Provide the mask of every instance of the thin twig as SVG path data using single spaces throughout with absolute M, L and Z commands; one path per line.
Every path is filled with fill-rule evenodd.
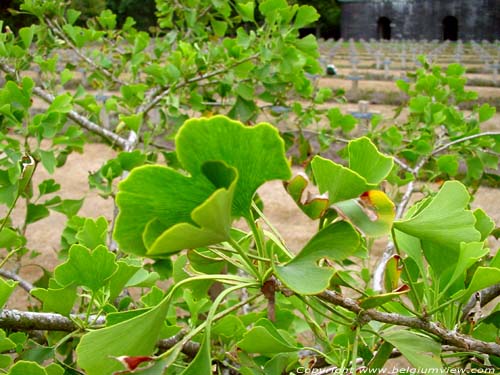
M 111 131 L 89 120 L 75 111 L 72 110 L 67 113 L 67 116 L 79 125 L 86 129 L 107 139 L 122 149 L 126 149 L 129 145 L 128 141 Z M 55 99 L 54 95 L 51 94 L 39 87 L 33 87 L 33 94 L 45 101 L 46 103 L 51 104 Z M 0 69 L 6 73 L 14 76 L 18 76 L 15 70 L 0 60 Z
M 403 169 L 411 173 L 413 173 L 413 169 L 407 164 L 398 158 L 394 156 L 393 157 L 394 162 L 400 166 Z
M 40 330 L 61 331 L 70 332 L 78 330 L 79 328 L 73 319 L 56 313 L 31 312 L 25 311 L 4 309 L 0 311 L 0 328 L 5 329 L 13 329 L 26 331 L 35 330 Z M 96 326 L 100 326 L 105 323 L 105 319 L 102 317 L 90 316 L 87 322 L 93 322 Z M 73 315 L 72 318 L 77 319 L 85 318 L 80 315 Z
M 13 329 L 27 331 L 55 331 L 72 332 L 81 329 L 73 320 L 63 315 L 52 313 L 28 312 L 13 310 L 4 310 L 0 311 L 0 328 L 5 329 Z M 161 351 L 165 351 L 171 348 L 183 339 L 187 331 L 182 330 L 177 334 L 169 338 L 158 341 L 157 346 Z M 189 356 L 194 357 L 199 349 L 199 344 L 195 342 L 188 342 L 182 347 L 182 352 Z M 89 322 L 94 322 L 94 326 L 103 326 L 106 318 L 102 317 L 89 316 Z M 74 315 L 73 318 L 80 319 L 83 317 L 79 315 Z
M 429 158 L 423 158 L 414 168 L 410 168 L 410 172 L 412 173 L 414 180 L 410 181 L 407 186 L 404 194 L 401 200 L 396 207 L 396 212 L 395 219 L 397 220 L 402 218 L 405 211 L 415 190 L 415 182 L 414 182 L 417 178 L 419 172 L 427 162 Z M 374 271 L 372 284 L 373 290 L 378 292 L 382 291 L 382 281 L 386 263 L 392 255 L 394 250 L 394 245 L 391 240 L 387 245 L 382 256 L 378 262 L 376 267 Z
M 0 269 L 0 276 L 12 280 L 17 281 L 19 286 L 27 292 L 29 293 L 34 287 L 31 283 L 27 281 L 22 278 L 17 274 L 8 270 Z
M 500 295 L 500 283 L 499 283 L 482 290 L 480 293 L 474 293 L 470 298 L 466 305 L 462 309 L 462 320 L 465 320 L 471 311 L 476 305 L 477 302 L 479 302 L 481 308 Z
M 127 149 L 129 146 L 128 141 L 115 133 L 107 129 L 102 127 L 95 123 L 89 120 L 75 111 L 71 110 L 66 115 L 76 123 L 86 129 L 107 139 L 118 146 L 122 149 Z M 55 99 L 53 95 L 48 93 L 39 87 L 33 88 L 33 93 L 48 103 L 52 103 Z
M 179 83 L 175 84 L 165 87 L 158 87 L 151 91 L 148 96 L 149 100 L 144 104 L 138 108 L 137 112 L 146 114 L 150 111 L 166 96 L 175 89 L 179 89 L 188 85 L 194 83 L 208 79 L 224 73 L 246 62 L 257 58 L 260 54 L 255 54 L 248 57 L 238 61 L 233 64 L 224 67 L 215 71 L 192 78 Z
M 109 79 L 113 82 L 120 85 L 125 85 L 125 83 L 119 79 L 114 76 L 110 71 L 98 65 L 91 59 L 82 53 L 80 49 L 76 47 L 66 35 L 64 31 L 56 22 L 52 22 L 49 18 L 45 18 L 45 21 L 52 31 L 58 36 L 63 39 L 66 43 L 75 53 L 80 59 L 84 61 L 94 69 L 100 72 Z
M 457 139 L 442 146 L 434 150 L 431 154 L 432 156 L 440 153 L 444 151 L 454 145 L 457 144 L 461 143 L 474 139 L 487 136 L 500 136 L 500 131 L 487 131 L 489 132 L 485 132 L 472 135 Z

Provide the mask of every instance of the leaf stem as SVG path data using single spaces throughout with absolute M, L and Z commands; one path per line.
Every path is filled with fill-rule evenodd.
M 276 237 L 280 242 L 284 251 L 285 249 L 291 260 L 293 256 L 291 252 L 286 245 L 285 241 L 281 234 L 269 220 L 260 209 L 255 202 L 252 202 L 252 207 L 259 216 L 269 228 L 271 231 Z
M 0 270 L 6 264 L 9 259 L 19 251 L 21 250 L 21 247 L 19 247 L 9 252 L 5 258 L 0 262 Z
M 257 251 L 259 257 L 269 258 L 268 254 L 266 254 L 265 244 L 262 235 L 262 231 L 258 228 L 256 220 L 251 211 L 250 216 L 251 217 L 246 220 L 249 226 L 254 237 L 255 244 Z M 260 261 L 258 265 L 259 274 L 263 274 L 265 270 L 264 266 Z
M 213 251 L 215 250 L 219 252 L 226 252 L 234 254 L 239 254 L 236 250 L 229 248 L 221 246 L 209 246 L 209 249 Z M 264 262 L 270 262 L 270 259 L 262 257 L 252 254 L 247 254 L 247 256 L 251 259 L 252 259 Z
M 244 261 L 248 267 L 249 272 L 252 274 L 260 281 L 262 281 L 258 270 L 253 263 L 246 253 L 246 252 L 238 243 L 238 242 L 231 238 L 227 241 L 238 253 Z
M 418 311 L 422 309 L 422 301 L 421 301 L 414 284 L 412 279 L 406 267 L 407 266 L 403 266 L 403 271 L 408 282 L 410 284 L 411 292 L 413 292 L 415 296 L 415 300 L 417 305 L 416 307 Z M 401 256 L 401 253 L 399 247 L 397 243 L 394 226 L 391 230 L 392 239 L 394 244 L 394 250 L 395 248 L 397 254 Z M 401 302 L 406 308 L 417 316 L 421 318 L 422 318 L 422 315 L 407 306 L 401 300 Z
M 483 137 L 486 136 L 500 136 L 500 131 L 488 131 L 486 132 L 480 133 L 472 135 L 457 139 L 446 144 L 434 150 L 431 154 L 431 155 L 435 155 L 440 153 L 444 151 L 450 147 L 456 144 L 460 143 L 477 138 Z
M 360 329 L 360 325 L 356 325 L 356 332 L 354 338 L 353 348 L 352 350 L 351 369 L 351 374 L 356 374 L 357 361 L 358 348 L 358 344 Z
M 205 321 L 193 329 L 187 334 L 174 346 L 158 357 L 158 359 L 166 357 L 180 350 L 191 338 L 195 336 L 203 330 L 207 325 L 207 319 Z M 230 313 L 251 302 L 261 296 L 260 294 L 256 294 L 248 299 L 232 306 L 228 308 L 213 316 L 212 321 L 218 320 L 224 317 Z M 249 283 L 239 285 L 240 288 L 247 288 L 253 285 Z

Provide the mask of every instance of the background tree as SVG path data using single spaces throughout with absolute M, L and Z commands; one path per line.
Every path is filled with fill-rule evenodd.
M 146 31 L 151 31 L 151 28 L 157 26 L 156 7 L 155 0 L 133 1 L 135 0 L 107 0 L 106 3 L 107 7 L 117 15 L 118 23 L 119 25 L 123 25 L 127 17 L 132 17 L 136 23 L 135 27 L 139 30 Z

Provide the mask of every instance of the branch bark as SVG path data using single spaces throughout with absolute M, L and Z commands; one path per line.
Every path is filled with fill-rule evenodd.
M 112 72 L 104 68 L 99 66 L 91 59 L 83 54 L 80 49 L 76 47 L 73 43 L 66 35 L 66 34 L 56 21 L 52 22 L 49 18 L 45 18 L 45 21 L 51 30 L 58 36 L 63 39 L 66 43 L 76 54 L 80 59 L 84 61 L 95 70 L 100 72 L 107 78 L 113 82 L 119 85 L 124 85 L 125 83 L 119 79 L 113 76 Z
M 465 320 L 469 314 L 473 309 L 479 301 L 480 307 L 484 306 L 500 295 L 500 284 L 496 284 L 492 286 L 485 289 L 478 293 L 474 293 L 470 298 L 466 305 L 462 309 L 462 320 Z
M 67 113 L 67 116 L 76 123 L 82 127 L 110 141 L 122 149 L 127 149 L 129 144 L 128 140 L 123 138 L 111 131 L 102 127 L 76 112 L 72 110 Z M 33 87 L 33 94 L 45 101 L 46 103 L 51 104 L 56 98 L 51 94 L 39 87 Z M 4 63 L 0 61 L 0 69 L 6 73 L 16 76 L 17 75 L 15 70 Z
M 138 108 L 137 113 L 142 113 L 146 114 L 150 111 L 166 96 L 174 89 L 178 89 L 186 86 L 190 84 L 205 80 L 224 73 L 234 68 L 239 65 L 257 58 L 259 54 L 255 54 L 248 57 L 238 61 L 233 64 L 206 74 L 202 75 L 186 80 L 182 82 L 165 87 L 158 87 L 150 92 L 149 96 L 148 94 L 149 99 L 146 103 Z
M 1 276 L 8 279 L 16 281 L 19 283 L 18 285 L 27 292 L 29 293 L 34 287 L 31 283 L 27 281 L 22 278 L 17 274 L 8 270 L 0 269 L 0 276 Z
M 457 332 L 448 330 L 433 322 L 413 317 L 405 316 L 394 313 L 387 313 L 372 309 L 363 310 L 355 300 L 340 295 L 340 294 L 330 291 L 326 291 L 316 296 L 321 299 L 335 305 L 340 306 L 359 315 L 359 320 L 365 322 L 372 320 L 393 325 L 407 327 L 424 331 L 441 339 L 442 343 L 453 346 L 486 354 L 500 356 L 500 345 L 492 342 L 485 342 Z
M 70 332 L 78 330 L 79 328 L 72 319 L 59 314 L 53 313 L 28 312 L 16 310 L 11 310 L 3 309 L 0 313 L 0 328 L 5 329 L 11 329 L 27 331 L 36 330 L 45 330 Z M 95 324 L 103 324 L 104 320 L 99 318 Z M 90 317 L 91 322 L 95 317 Z
M 487 131 L 489 132 L 485 132 L 472 135 L 461 138 L 448 143 L 434 150 L 431 155 L 435 155 L 440 153 L 444 151 L 454 145 L 457 144 L 461 143 L 474 139 L 487 136 L 500 136 L 500 131 Z
M 29 331 L 56 331 L 73 332 L 81 329 L 73 320 L 60 314 L 52 313 L 28 312 L 16 310 L 7 310 L 5 309 L 0 312 L 0 329 L 7 329 Z M 187 331 L 181 331 L 177 334 L 169 338 L 158 341 L 157 346 L 161 351 L 165 351 L 171 348 L 183 339 Z M 198 351 L 200 346 L 198 343 L 189 341 L 182 347 L 182 352 L 190 357 L 194 357 Z M 94 323 L 96 327 L 101 326 L 105 324 L 105 317 L 96 318 L 95 316 L 90 316 L 89 321 Z M 85 317 L 78 315 L 72 317 L 79 320 Z

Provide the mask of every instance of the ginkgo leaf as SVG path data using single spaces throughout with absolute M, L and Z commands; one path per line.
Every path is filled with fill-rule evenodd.
M 388 175 L 393 167 L 394 161 L 392 157 L 384 155 L 378 151 L 376 147 L 370 139 L 366 137 L 361 137 L 348 143 L 349 163 L 349 168 L 360 175 L 370 184 L 378 184 L 384 180 Z
M 118 267 L 115 261 L 115 255 L 102 245 L 98 246 L 92 251 L 81 245 L 75 244 L 70 247 L 68 260 L 54 269 L 54 277 L 58 284 L 64 287 L 72 285 L 84 286 L 95 292 L 104 286 L 106 282 L 114 274 Z
M 383 338 L 399 350 L 410 363 L 417 368 L 424 370 L 428 369 L 433 370 L 437 370 L 442 369 L 442 365 L 440 357 L 441 351 L 441 346 L 439 343 L 428 337 L 408 330 L 393 330 L 382 334 Z
M 343 260 L 355 253 L 360 245 L 360 237 L 357 231 L 347 222 L 341 221 L 330 225 L 324 228 L 313 237 L 300 252 L 289 262 L 282 266 L 274 266 L 277 277 L 289 288 L 294 291 L 301 294 L 315 294 L 320 293 L 328 287 L 331 279 L 335 272 L 335 269 L 330 267 L 321 267 L 317 264 L 320 260 L 326 258 L 330 260 L 337 261 Z
M 446 181 L 437 194 L 418 209 L 414 215 L 406 219 L 394 222 L 394 227 L 398 230 L 406 233 L 425 241 L 448 248 L 453 248 L 458 251 L 461 242 L 471 242 L 480 241 L 481 237 L 480 233 L 475 227 L 476 219 L 472 211 L 467 208 L 470 200 L 470 196 L 464 185 L 456 181 Z
M 388 234 L 391 230 L 396 213 L 394 204 L 387 196 L 384 192 L 377 190 L 370 190 L 365 192 L 357 199 L 353 199 L 336 203 L 333 207 L 345 218 L 348 220 L 368 237 L 378 237 Z
M 315 156 L 311 164 L 316 182 L 321 193 L 328 192 L 329 200 L 331 204 L 355 198 L 368 190 L 372 190 L 387 177 L 393 166 L 393 158 L 380 153 L 372 142 L 367 137 L 363 137 L 356 140 L 350 141 L 348 147 L 349 167 L 345 167 L 339 164 L 319 156 Z
M 312 168 L 317 185 L 321 193 L 328 193 L 329 203 L 333 204 L 341 201 L 345 201 L 357 197 L 366 191 L 374 188 L 376 185 L 368 183 L 362 176 L 348 168 L 334 162 L 316 155 L 310 164 Z
M 214 116 L 210 118 L 190 119 L 180 129 L 176 137 L 177 152 L 179 160 L 187 171 L 194 177 L 202 175 L 202 167 L 208 161 L 223 161 L 238 171 L 239 178 L 237 183 L 233 205 L 233 216 L 248 216 L 252 199 L 258 187 L 267 181 L 278 179 L 283 180 L 289 179 L 291 174 L 290 167 L 285 155 L 284 143 L 275 127 L 266 123 L 261 123 L 251 127 L 245 126 L 240 122 L 232 120 L 224 116 Z
M 268 124 L 260 124 L 251 128 L 222 116 L 208 118 L 188 120 L 181 128 L 176 139 L 178 159 L 190 176 L 167 167 L 159 166 L 144 166 L 134 169 L 126 179 L 120 183 L 116 200 L 119 211 L 113 235 L 123 251 L 143 256 L 164 257 L 184 249 L 206 246 L 227 240 L 233 216 L 249 216 L 251 201 L 257 188 L 268 180 L 290 178 L 290 168 L 285 157 L 284 145 L 276 129 Z
M 298 206 L 306 215 L 312 219 L 317 219 L 321 217 L 329 207 L 329 200 L 327 196 L 319 195 L 312 195 L 308 194 L 307 198 L 303 199 L 304 192 L 309 183 L 308 177 L 304 174 L 300 173 L 284 184 L 287 191 Z
M 150 356 L 154 352 L 156 343 L 161 331 L 169 305 L 169 299 L 164 299 L 161 303 L 148 311 L 129 319 L 106 328 L 95 330 L 85 334 L 81 339 L 76 351 L 78 365 L 85 370 L 87 375 L 110 375 L 119 370 L 124 370 L 123 365 L 114 358 L 121 356 Z
M 117 204 L 120 210 L 116 223 L 114 235 L 122 250 L 144 256 L 154 256 L 169 255 L 183 249 L 209 245 L 226 240 L 229 236 L 231 221 L 231 209 L 237 177 L 236 171 L 220 162 L 212 162 L 205 165 L 205 179 L 185 176 L 170 168 L 161 166 L 145 166 L 134 169 L 126 180 L 120 183 Z
M 256 322 L 253 328 L 249 330 L 237 344 L 238 347 L 249 353 L 258 353 L 265 354 L 289 352 L 293 352 L 301 349 L 293 343 L 290 343 L 268 319 L 261 319 Z

